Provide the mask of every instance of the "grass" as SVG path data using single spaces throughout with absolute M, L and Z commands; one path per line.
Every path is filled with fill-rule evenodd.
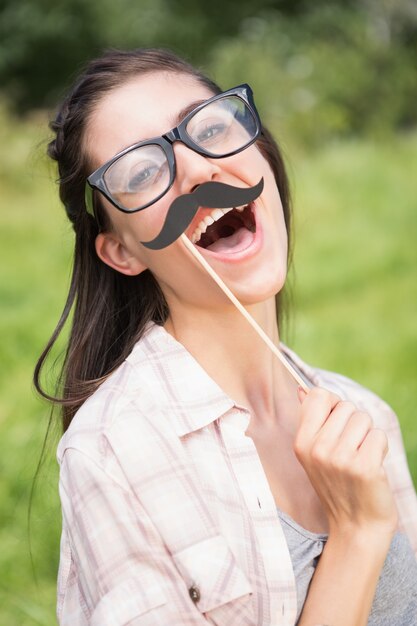
M 349 375 L 380 394 L 399 415 L 412 476 L 417 484 L 417 427 L 414 420 L 417 339 L 415 270 L 416 266 L 416 191 L 412 173 L 417 167 L 417 142 L 414 134 L 377 145 L 364 141 L 330 145 L 313 155 L 298 153 L 289 163 L 295 191 L 296 266 L 293 321 L 284 339 L 309 363 Z M 0 247 L 2 258 L 0 266 L 1 329 L 0 356 L 0 468 L 1 472 L 0 499 L 2 514 L 0 525 L 0 622 L 12 626 L 52 625 L 55 621 L 55 601 L 61 519 L 57 488 L 56 444 L 60 435 L 57 417 L 33 503 L 31 529 L 36 581 L 30 559 L 27 532 L 27 513 L 30 490 L 49 417 L 48 405 L 37 398 L 30 384 L 33 366 L 60 314 L 68 286 L 72 241 L 71 229 L 57 200 L 53 174 L 44 158 L 46 127 L 44 116 L 18 123 L 2 110 L 0 153 Z
M 417 361 L 416 284 L 417 248 L 415 244 L 417 231 L 416 203 L 417 199 L 415 180 L 412 174 L 417 164 L 416 136 L 410 135 L 396 138 L 385 144 L 355 141 L 329 146 L 316 156 L 300 159 L 292 170 L 296 188 L 295 316 L 291 344 L 311 363 L 349 376 L 377 393 L 391 405 L 399 417 L 414 483 L 417 484 L 417 428 L 415 424 L 415 413 Z

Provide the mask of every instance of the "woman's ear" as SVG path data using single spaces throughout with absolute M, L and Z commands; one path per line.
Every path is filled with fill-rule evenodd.
M 109 232 L 102 232 L 97 235 L 95 242 L 95 247 L 98 257 L 106 264 L 122 274 L 133 276 L 139 274 L 145 270 L 147 266 L 131 253 L 119 239 L 116 234 Z

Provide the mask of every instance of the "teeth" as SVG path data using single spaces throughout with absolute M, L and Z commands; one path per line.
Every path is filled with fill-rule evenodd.
M 234 206 L 230 208 L 222 209 L 217 208 L 215 209 L 199 223 L 197 227 L 191 237 L 192 244 L 200 239 L 201 235 L 205 233 L 208 226 L 221 218 L 225 214 L 232 210 L 233 210 Z M 242 211 L 244 207 L 237 209 Z
M 211 212 L 210 216 L 214 219 L 212 220 L 216 221 L 223 217 L 224 214 L 228 212 L 228 210 L 232 210 L 230 209 L 215 209 Z M 202 222 L 200 222 L 199 226 L 199 228 L 201 223 L 202 225 Z

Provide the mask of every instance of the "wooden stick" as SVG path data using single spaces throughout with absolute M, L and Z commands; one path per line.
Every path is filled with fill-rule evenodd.
M 286 368 L 303 390 L 308 391 L 309 387 L 287 359 L 279 350 L 255 320 L 251 316 L 209 264 L 184 233 L 181 236 L 182 241 L 198 261 L 220 287 L 226 295 L 238 309 L 281 362 Z

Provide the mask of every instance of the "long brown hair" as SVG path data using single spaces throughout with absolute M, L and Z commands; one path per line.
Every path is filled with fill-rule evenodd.
M 48 155 L 58 163 L 60 197 L 75 232 L 75 244 L 72 276 L 67 300 L 56 328 L 37 362 L 34 374 L 34 383 L 37 390 L 44 398 L 62 406 L 63 432 L 68 428 L 75 413 L 106 377 L 122 363 L 142 334 L 146 323 L 151 320 L 162 325 L 170 313 L 164 295 L 150 270 L 146 270 L 137 276 L 126 276 L 110 268 L 99 259 L 95 250 L 95 239 L 98 233 L 98 223 L 87 213 L 84 200 L 85 181 L 91 171 L 83 147 L 86 127 L 93 112 L 103 96 L 133 77 L 159 71 L 190 75 L 217 94 L 221 92 L 219 86 L 194 67 L 168 50 L 155 48 L 142 48 L 129 51 L 109 50 L 88 64 L 61 105 L 55 119 L 50 126 L 55 135 L 48 145 Z M 281 154 L 269 131 L 264 126 L 257 144 L 272 168 L 281 197 L 289 240 L 289 262 L 292 248 L 290 244 L 291 220 L 289 186 Z M 69 339 L 55 394 L 51 395 L 44 390 L 40 380 L 42 369 L 49 354 L 73 309 L 73 316 Z M 107 227 L 106 215 L 97 202 L 101 227 Z M 283 312 L 281 293 L 276 296 L 279 322 Z

